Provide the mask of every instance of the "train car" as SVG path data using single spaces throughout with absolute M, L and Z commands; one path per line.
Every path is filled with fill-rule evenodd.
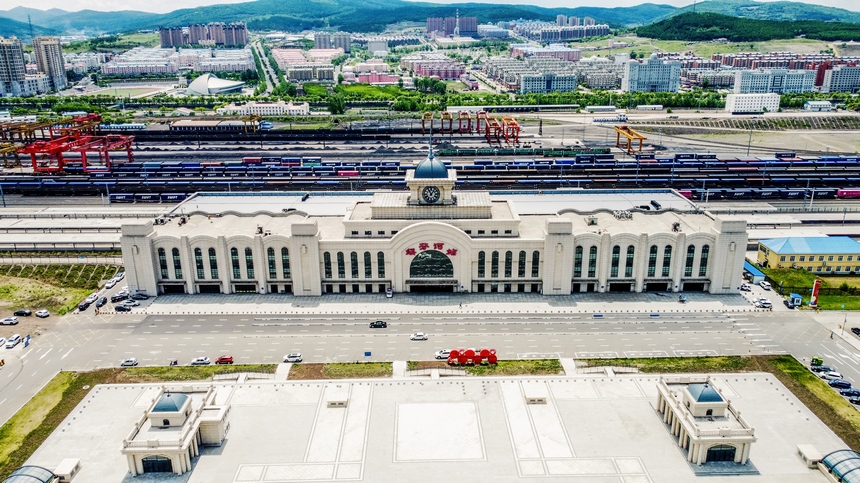
M 128 193 L 113 193 L 109 195 L 109 203 L 130 203 L 134 202 L 134 194 Z
M 302 165 L 302 159 L 299 157 L 281 157 L 280 160 L 280 165 L 283 166 L 297 166 L 297 167 Z
M 161 202 L 177 203 L 185 200 L 187 196 L 185 193 L 161 193 L 159 196 Z
M 775 157 L 780 159 L 787 158 L 795 158 L 796 156 L 796 152 L 777 152 L 776 154 L 775 152 Z
M 337 176 L 343 177 L 344 176 L 355 176 L 355 177 L 359 176 L 359 171 L 343 170 L 339 171 L 337 171 Z
M 249 164 L 261 164 L 264 158 L 260 157 L 243 157 L 242 159 L 242 163 L 246 165 Z
M 133 195 L 135 202 L 159 202 L 160 198 L 159 194 L 155 193 L 137 193 Z
M 677 190 L 678 194 L 688 199 L 692 199 L 693 194 L 692 190 Z
M 836 198 L 860 198 L 860 189 L 854 188 L 850 188 L 848 189 L 838 189 L 836 193 Z
M 319 157 L 303 157 L 302 160 L 302 166 L 304 166 L 317 167 L 322 165 L 322 159 Z

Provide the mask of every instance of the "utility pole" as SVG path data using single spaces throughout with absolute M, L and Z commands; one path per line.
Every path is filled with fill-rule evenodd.
M 29 31 L 31 39 L 31 44 L 34 38 L 34 33 L 32 24 L 31 20 L 31 16 L 28 14 L 27 16 L 29 28 Z

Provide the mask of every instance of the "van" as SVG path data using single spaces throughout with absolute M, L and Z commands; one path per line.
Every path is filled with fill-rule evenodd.
M 21 335 L 19 334 L 15 334 L 9 338 L 6 343 L 6 348 L 8 349 L 13 348 L 18 345 L 21 341 Z

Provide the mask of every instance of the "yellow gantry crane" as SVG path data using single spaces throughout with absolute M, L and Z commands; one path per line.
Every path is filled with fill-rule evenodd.
M 647 139 L 646 137 L 628 126 L 625 125 L 621 126 L 615 126 L 616 136 L 617 134 L 616 147 L 621 147 L 625 148 L 628 155 L 633 153 L 635 150 L 641 152 L 643 147 L 643 141 Z M 634 149 L 632 144 L 634 141 L 638 141 L 638 149 Z M 622 136 L 626 137 L 626 142 L 622 144 L 621 137 Z

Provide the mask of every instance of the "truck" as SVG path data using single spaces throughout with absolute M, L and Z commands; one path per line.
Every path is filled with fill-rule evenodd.
M 615 117 L 611 118 L 595 118 L 592 122 L 605 123 L 611 123 L 626 122 L 628 121 L 626 113 L 618 113 Z

